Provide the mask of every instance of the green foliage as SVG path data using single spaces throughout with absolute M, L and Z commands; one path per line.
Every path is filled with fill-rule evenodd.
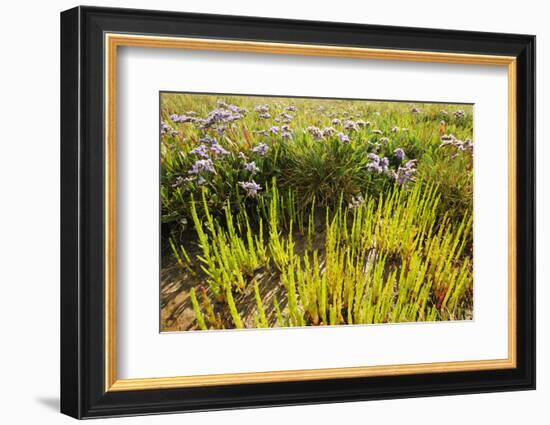
M 441 136 L 452 134 L 460 142 L 472 138 L 472 107 L 464 106 L 392 103 L 232 97 L 222 96 L 223 101 L 249 110 L 238 119 L 219 127 L 201 127 L 200 122 L 179 122 L 170 118 L 173 113 L 204 117 L 216 108 L 216 96 L 162 95 L 162 119 L 169 127 L 161 137 L 161 199 L 164 242 L 181 268 L 201 283 L 200 302 L 193 287 L 189 294 L 199 329 L 354 324 L 470 319 L 473 301 L 472 221 L 473 173 L 472 149 L 457 143 L 442 143 Z M 207 149 L 212 171 L 192 172 L 200 156 L 196 148 Z M 292 118 L 285 138 L 282 123 L 274 121 L 288 111 Z M 260 103 L 269 106 L 270 118 L 262 118 L 253 108 Z M 413 171 L 402 181 L 397 177 L 409 160 Z M 387 160 L 385 168 L 373 168 L 372 157 Z M 265 284 L 273 285 L 269 300 L 261 298 Z M 406 156 L 401 159 L 394 151 L 401 148 Z M 265 152 L 254 150 L 260 143 L 266 146 Z M 321 136 L 315 131 L 335 127 Z M 344 121 L 351 119 L 355 126 L 345 127 Z M 244 303 L 254 304 L 250 315 Z M 259 187 L 246 188 L 251 181 Z

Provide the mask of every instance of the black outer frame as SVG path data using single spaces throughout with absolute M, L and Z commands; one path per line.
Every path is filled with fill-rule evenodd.
M 473 32 L 228 16 L 80 6 L 61 13 L 61 412 L 76 418 L 83 418 L 268 406 L 305 404 L 535 389 L 535 36 Z M 517 368 L 506 370 L 425 374 L 296 382 L 250 384 L 196 388 L 115 392 L 104 392 L 104 145 L 104 52 L 103 37 L 105 32 L 111 32 L 326 45 L 517 56 Z

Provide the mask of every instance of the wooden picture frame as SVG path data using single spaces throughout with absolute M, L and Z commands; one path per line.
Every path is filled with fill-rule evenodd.
M 535 385 L 535 42 L 534 36 L 256 18 L 108 8 L 78 7 L 61 13 L 61 192 L 62 196 L 61 213 L 61 412 L 77 418 L 315 403 L 530 389 Z M 504 359 L 378 366 L 134 379 L 117 379 L 116 274 L 116 204 L 117 51 L 122 45 L 160 48 L 371 59 L 414 62 L 494 65 L 508 68 L 508 149 L 509 155 L 508 212 L 509 245 L 508 250 L 508 357 Z

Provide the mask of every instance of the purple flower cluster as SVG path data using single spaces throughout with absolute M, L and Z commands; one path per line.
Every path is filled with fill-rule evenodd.
M 161 126 L 160 130 L 161 134 L 168 134 L 173 135 L 171 136 L 177 135 L 177 131 L 174 130 L 170 125 L 163 121 L 161 121 Z
M 456 148 L 461 151 L 473 152 L 473 148 L 474 146 L 471 140 L 467 138 L 464 142 L 458 139 L 453 135 L 451 134 L 449 135 L 443 135 L 441 138 L 442 142 L 439 148 L 446 146 L 452 146 Z
M 193 110 L 189 112 L 182 115 L 172 114 L 169 118 L 175 123 L 184 123 L 193 122 L 193 123 L 197 121 L 196 114 Z
M 307 129 L 308 133 L 316 140 L 320 140 L 323 138 L 323 134 L 321 130 L 317 127 L 313 126 L 308 126 Z
M 397 172 L 394 172 L 393 175 L 398 185 L 403 185 L 414 180 L 414 175 L 416 172 L 416 160 L 414 159 L 408 161 L 404 166 L 400 166 L 397 170 Z
M 251 197 L 255 197 L 257 196 L 259 191 L 262 189 L 260 185 L 254 181 L 252 180 L 253 181 L 242 182 L 238 182 L 239 186 L 243 188 L 246 192 L 246 195 Z
M 211 144 L 216 143 L 216 139 L 213 138 L 208 135 L 206 135 L 198 140 L 200 141 L 198 142 L 205 144 Z
M 325 127 L 322 131 L 322 135 L 325 137 L 329 137 L 335 134 L 336 131 L 337 130 L 332 127 Z
M 351 120 L 352 119 L 347 119 L 346 121 L 345 119 L 344 126 L 343 124 L 345 130 L 350 131 L 357 131 L 358 127 L 355 121 Z
M 275 118 L 274 122 L 282 122 L 286 124 L 290 123 L 291 122 L 293 117 L 287 113 L 283 112 L 284 113 L 279 114 L 279 116 Z
M 454 118 L 458 120 L 464 118 L 466 115 L 464 110 L 458 110 L 454 112 Z
M 266 144 L 262 143 L 259 143 L 259 144 L 250 150 L 254 153 L 260 154 L 258 155 L 264 156 L 267 152 L 269 148 Z
M 337 136 L 341 143 L 350 143 L 350 140 L 348 136 L 343 133 L 339 132 Z
M 388 172 L 389 160 L 385 157 L 380 158 L 377 154 L 373 153 L 369 153 L 368 156 L 369 161 L 367 164 L 367 169 L 371 172 L 379 174 L 384 172 Z
M 254 109 L 254 111 L 260 114 L 267 113 L 269 112 L 269 106 L 264 104 L 265 105 L 257 105 Z
M 210 148 L 210 151 L 214 153 L 216 155 L 222 156 L 226 156 L 230 154 L 230 152 L 225 149 L 219 144 L 217 142 L 213 142 Z
M 216 174 L 216 172 L 214 168 L 214 165 L 211 159 L 198 159 L 200 160 L 196 160 L 192 167 L 188 172 L 190 174 L 198 174 L 204 172 L 213 173 L 211 174 Z
M 188 152 L 191 154 L 193 154 L 198 156 L 204 159 L 208 159 L 209 157 L 208 153 L 208 149 L 206 145 L 202 144 Z
M 253 176 L 254 175 L 260 171 L 260 170 L 257 166 L 254 161 L 250 161 L 252 162 L 245 162 L 244 166 L 246 170 L 250 172 Z
M 292 131 L 288 125 L 283 125 L 281 128 L 281 137 L 284 139 L 288 140 L 292 138 Z
M 234 121 L 238 120 L 242 118 L 242 114 L 239 112 L 234 112 L 229 109 L 221 108 L 211 110 L 208 115 L 205 119 L 199 121 L 203 128 L 209 128 L 216 124 L 225 123 L 230 123 Z
M 396 148 L 393 153 L 395 156 L 399 161 L 403 161 L 405 158 L 405 153 L 403 149 L 401 148 Z

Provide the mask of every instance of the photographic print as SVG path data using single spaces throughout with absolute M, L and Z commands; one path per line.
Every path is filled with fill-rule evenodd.
M 439 104 L 402 102 L 161 92 L 160 97 L 161 225 L 161 328 L 162 332 L 179 331 L 468 320 L 473 318 L 473 106 L 464 104 Z

